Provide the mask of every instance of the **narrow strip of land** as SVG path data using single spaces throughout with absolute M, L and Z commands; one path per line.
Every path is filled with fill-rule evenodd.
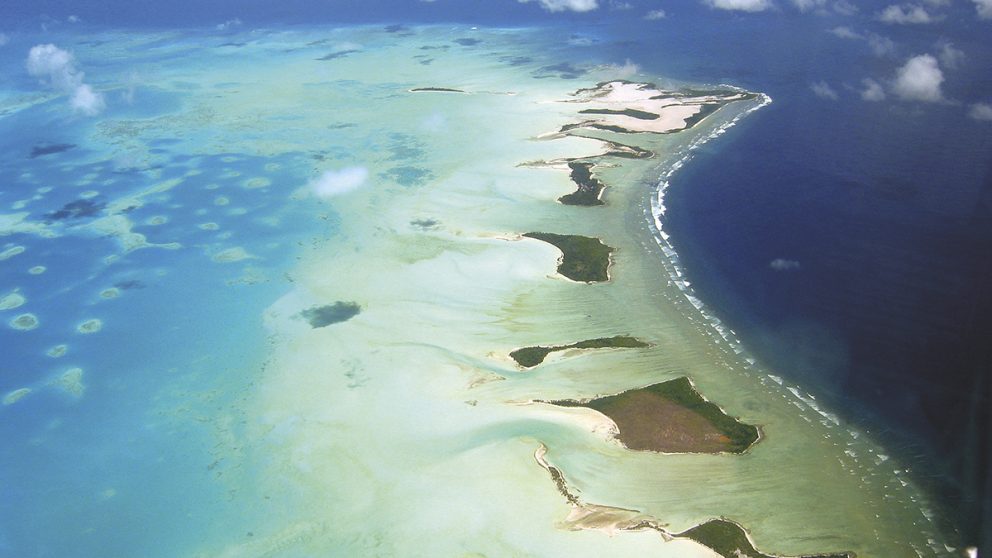
M 647 343 L 630 336 L 614 336 L 614 337 L 590 339 L 566 345 L 525 347 L 512 351 L 510 355 L 519 365 L 525 368 L 531 368 L 541 364 L 550 353 L 572 349 L 628 348 L 638 348 L 649 347 Z

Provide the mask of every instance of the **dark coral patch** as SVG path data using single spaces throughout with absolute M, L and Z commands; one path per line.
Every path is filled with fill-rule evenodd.
M 361 306 L 354 302 L 338 301 L 332 304 L 321 306 L 315 306 L 300 312 L 299 316 L 308 321 L 313 328 L 321 328 L 332 324 L 346 321 L 359 314 L 361 310 Z

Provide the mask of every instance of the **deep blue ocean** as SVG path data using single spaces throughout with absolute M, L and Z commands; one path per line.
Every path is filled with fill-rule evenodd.
M 4 0 L 0 7 L 0 32 L 63 25 L 70 14 L 80 17 L 83 25 L 144 28 L 216 24 L 236 17 L 248 26 L 303 23 L 389 23 L 454 21 L 490 25 L 562 25 L 590 44 L 589 59 L 617 63 L 630 59 L 648 73 L 691 82 L 729 83 L 769 94 L 775 101 L 702 149 L 674 178 L 667 200 L 669 232 L 694 287 L 709 307 L 732 327 L 758 359 L 830 402 L 846 419 L 860 424 L 910 464 L 914 478 L 933 489 L 967 542 L 992 546 L 992 377 L 992 122 L 968 118 L 970 104 L 992 100 L 992 21 L 976 19 L 973 3 L 960 1 L 942 9 L 945 18 L 935 25 L 885 25 L 874 16 L 886 3 L 859 4 L 856 15 L 843 15 L 824 2 L 824 13 L 801 13 L 785 2 L 760 14 L 718 11 L 696 2 L 601 2 L 598 11 L 547 13 L 535 3 L 463 0 L 313 3 L 300 0 L 234 3 L 181 0 L 167 3 L 114 0 L 96 2 Z M 943 68 L 943 102 L 862 101 L 859 92 L 866 77 L 885 82 L 908 57 L 935 52 L 948 42 L 963 55 Z M 828 83 L 837 98 L 818 96 L 812 85 Z M 873 52 L 867 37 L 888 38 L 881 54 Z M 665 9 L 666 18 L 647 22 L 642 15 L 652 9 Z M 120 353 L 121 366 L 129 365 L 141 347 Z M 845 26 L 860 38 L 842 38 L 829 30 Z M 28 350 L 3 357 L 30 360 L 39 356 Z M 0 137 L 3 150 L 24 148 Z M 231 310 L 257 313 L 258 308 L 241 308 L 232 299 Z M 73 264 L 53 257 L 50 267 Z

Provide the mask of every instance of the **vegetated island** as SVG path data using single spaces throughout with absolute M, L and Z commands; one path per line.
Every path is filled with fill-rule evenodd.
M 413 92 L 433 92 L 456 93 L 466 93 L 466 91 L 458 89 L 451 88 L 437 87 L 419 87 L 417 88 L 413 88 L 408 91 Z
M 674 537 L 691 539 L 711 549 L 722 556 L 729 558 L 743 557 L 750 558 L 780 558 L 760 552 L 754 546 L 743 527 L 736 523 L 725 519 L 714 519 L 675 535 Z M 835 554 L 804 555 L 799 558 L 854 558 L 855 554 L 850 552 Z
M 541 444 L 534 456 L 539 465 L 548 471 L 559 492 L 572 508 L 563 524 L 571 530 L 604 530 L 611 533 L 618 531 L 637 531 L 652 530 L 657 532 L 667 541 L 678 539 L 690 539 L 708 548 L 725 558 L 786 558 L 781 556 L 767 554 L 757 550 L 743 526 L 728 519 L 712 519 L 680 533 L 670 533 L 656 518 L 628 509 L 585 503 L 569 489 L 568 483 L 562 471 L 547 461 L 547 446 Z M 796 558 L 855 558 L 853 551 L 822 554 L 805 554 Z
M 550 352 L 562 351 L 570 349 L 628 348 L 640 348 L 649 347 L 647 343 L 630 336 L 613 336 L 615 337 L 590 339 L 566 345 L 525 347 L 512 351 L 509 356 L 524 368 L 531 368 L 541 364 Z
M 556 246 L 562 253 L 557 270 L 562 275 L 574 281 L 591 283 L 596 282 L 604 282 L 609 280 L 608 270 L 611 262 L 610 257 L 614 249 L 604 244 L 597 238 L 574 235 L 563 235 L 551 233 L 529 232 L 521 235 L 543 241 Z
M 332 304 L 321 306 L 315 306 L 304 310 L 299 313 L 300 317 L 308 321 L 314 329 L 349 320 L 360 313 L 362 307 L 354 302 L 338 301 Z
M 596 410 L 610 418 L 618 427 L 617 439 L 630 450 L 670 453 L 745 453 L 760 437 L 759 429 L 728 415 L 718 406 L 702 397 L 686 376 L 654 385 L 587 401 L 563 400 L 549 403 L 564 407 L 584 407 Z
M 593 162 L 577 161 L 569 161 L 568 166 L 571 170 L 570 177 L 577 187 L 575 192 L 559 197 L 558 201 L 566 205 L 592 206 L 604 204 L 600 197 L 606 185 L 592 174 Z

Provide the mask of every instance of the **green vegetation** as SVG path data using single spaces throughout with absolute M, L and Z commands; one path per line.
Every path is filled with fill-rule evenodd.
M 618 133 L 638 133 L 619 126 L 593 123 L 588 125 L 589 128 L 592 128 L 607 131 Z
M 613 109 L 585 109 L 580 111 L 580 114 L 594 114 L 617 115 L 624 115 L 643 120 L 656 120 L 661 116 L 655 113 L 628 108 L 628 109 L 619 110 Z
M 706 400 L 698 393 L 686 376 L 673 380 L 585 402 L 569 401 L 554 401 L 553 404 L 569 407 L 581 406 L 591 408 L 608 416 L 618 425 L 620 439 L 629 449 L 681 453 L 743 453 L 760 438 L 757 427 L 743 423 L 725 414 L 717 405 Z
M 734 522 L 723 520 L 711 520 L 674 536 L 693 540 L 713 550 L 722 556 L 728 558 L 775 558 L 775 557 L 762 553 L 755 549 L 742 527 Z M 807 555 L 801 558 L 853 558 L 853 553 L 843 552 L 845 553 L 833 554 Z
M 689 129 L 696 125 L 705 118 L 723 106 L 723 104 L 703 104 L 697 113 L 685 120 L 685 126 L 678 130 L 674 130 L 668 133 L 672 133 Z
M 730 439 L 730 446 L 729 451 L 736 453 L 742 453 L 758 440 L 759 434 L 757 427 L 743 423 L 723 412 L 718 405 L 708 401 L 700 395 L 692 385 L 687 377 L 681 377 L 670 381 L 650 386 L 645 389 L 696 413 L 705 418 Z
M 575 281 L 588 282 L 604 282 L 609 280 L 608 271 L 610 263 L 610 256 L 614 249 L 604 244 L 597 238 L 574 235 L 562 235 L 550 233 L 531 232 L 522 235 L 552 244 L 560 250 L 563 255 L 557 269 L 560 274 Z
M 558 201 L 566 205 L 592 206 L 599 205 L 603 205 L 604 202 L 600 199 L 600 194 L 606 185 L 592 175 L 593 163 L 586 162 L 572 161 L 567 164 L 571 170 L 570 177 L 577 187 L 575 192 L 560 197 Z
M 420 87 L 418 88 L 414 88 L 409 91 L 414 92 L 440 92 L 461 93 L 465 93 L 465 91 L 458 89 L 438 87 Z
M 547 355 L 553 352 L 571 349 L 625 348 L 639 348 L 648 347 L 648 344 L 633 337 L 627 336 L 613 336 L 615 337 L 590 339 L 571 344 L 546 347 L 538 346 L 521 348 L 510 353 L 510 357 L 514 359 L 521 367 L 531 368 L 543 362 Z
M 301 311 L 299 316 L 308 321 L 313 328 L 319 328 L 348 320 L 360 313 L 361 309 L 360 305 L 354 302 L 350 302 L 338 301 L 333 304 L 322 306 L 317 306 Z

